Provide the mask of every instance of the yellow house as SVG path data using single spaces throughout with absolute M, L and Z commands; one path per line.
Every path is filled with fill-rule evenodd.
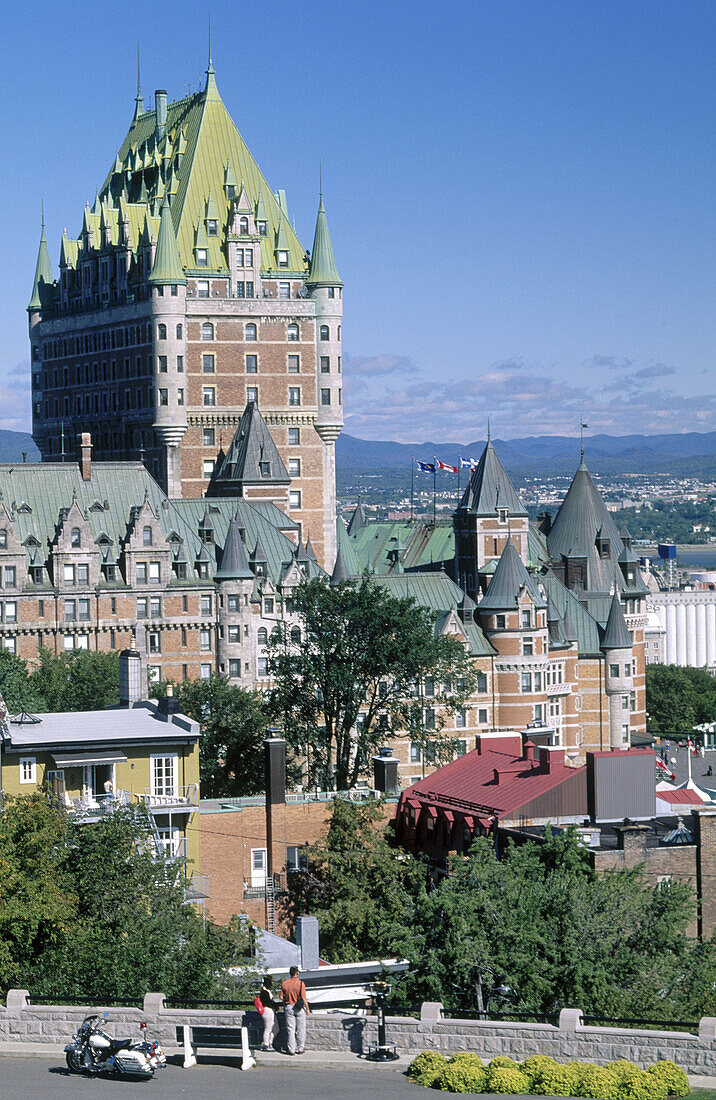
M 206 879 L 199 874 L 200 844 L 199 823 L 199 723 L 180 713 L 177 700 L 168 699 L 135 701 L 124 706 L 96 712 L 63 712 L 32 715 L 24 712 L 7 718 L 0 725 L 0 791 L 10 795 L 23 795 L 48 786 L 75 821 L 89 826 L 122 806 L 141 803 L 148 809 L 156 843 L 171 859 L 186 860 L 187 900 L 200 901 L 208 895 Z

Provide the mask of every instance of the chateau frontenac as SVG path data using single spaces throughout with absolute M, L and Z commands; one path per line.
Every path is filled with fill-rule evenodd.
M 256 483 L 231 487 L 245 498 L 262 499 L 278 491 L 301 539 L 310 538 L 319 563 L 331 570 L 335 559 L 335 442 L 343 423 L 341 363 L 342 284 L 337 271 L 321 194 L 312 250 L 309 255 L 292 228 L 285 192 L 270 189 L 221 99 L 210 58 L 203 90 L 168 104 L 166 91 L 155 92 L 153 110 L 146 109 L 139 85 L 132 122 L 93 204 L 85 207 L 79 237 L 62 234 L 56 278 L 43 226 L 29 315 L 31 350 L 33 434 L 45 464 L 73 458 L 79 433 L 90 433 L 95 462 L 141 461 L 171 499 L 225 493 L 226 454 L 247 405 L 256 405 L 271 433 L 278 461 L 259 459 Z

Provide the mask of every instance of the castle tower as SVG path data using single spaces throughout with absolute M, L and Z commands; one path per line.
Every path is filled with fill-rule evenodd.
M 252 635 L 251 623 L 252 615 L 250 604 L 254 583 L 254 575 L 249 565 L 243 539 L 239 513 L 237 513 L 229 525 L 219 568 L 215 575 L 219 593 L 219 602 L 218 658 L 219 670 L 233 681 L 239 681 L 243 678 L 250 684 L 249 670 L 254 668 L 251 657 Z
M 627 627 L 618 594 L 614 592 L 601 648 L 604 654 L 605 670 L 605 688 L 608 699 L 609 717 L 609 744 L 612 749 L 628 749 L 630 744 L 630 711 L 633 688 L 632 653 L 633 642 Z
M 489 438 L 453 518 L 455 537 L 455 581 L 477 603 L 480 599 L 481 591 L 485 590 L 489 576 L 510 541 L 524 565 L 528 563 L 528 515 Z

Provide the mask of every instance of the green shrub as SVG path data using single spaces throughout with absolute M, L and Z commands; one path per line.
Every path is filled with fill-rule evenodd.
M 616 1100 L 618 1088 L 617 1080 L 610 1067 L 589 1064 L 584 1068 L 580 1070 L 578 1076 L 578 1095 L 587 1098 L 594 1098 L 594 1100 Z
M 529 1092 L 530 1079 L 515 1064 L 515 1067 L 500 1065 L 494 1066 L 495 1059 L 490 1064 L 486 1077 L 485 1091 L 489 1093 L 523 1094 Z
M 453 1065 L 458 1064 L 470 1066 L 471 1068 L 484 1069 L 484 1065 L 481 1058 L 473 1052 L 457 1052 L 450 1057 L 448 1064 Z
M 507 1056 L 497 1056 L 488 1062 L 488 1069 L 496 1068 L 503 1067 L 501 1068 L 519 1069 L 521 1068 L 515 1060 Z
M 639 1075 L 630 1077 L 622 1092 L 623 1100 L 667 1100 L 667 1085 L 656 1076 L 645 1071 L 639 1071 Z
M 447 1064 L 445 1057 L 438 1052 L 426 1050 L 414 1058 L 408 1068 L 407 1073 L 417 1084 L 430 1087 L 437 1081 Z
M 533 1077 L 530 1091 L 535 1094 L 547 1096 L 571 1096 L 578 1095 L 578 1073 L 569 1065 L 560 1065 L 555 1062 L 551 1065 L 546 1065 L 537 1071 Z
M 484 1092 L 487 1078 L 487 1073 L 484 1067 L 468 1060 L 469 1054 L 467 1058 L 451 1058 L 437 1080 L 436 1085 L 443 1091 L 462 1093 L 479 1093 Z
M 522 1062 L 520 1067 L 523 1072 L 533 1081 L 543 1068 L 557 1065 L 554 1059 L 545 1055 L 531 1055 Z
M 666 1060 L 660 1060 L 646 1071 L 658 1079 L 666 1086 L 668 1095 L 676 1097 L 687 1097 L 691 1091 L 686 1072 L 672 1061 Z

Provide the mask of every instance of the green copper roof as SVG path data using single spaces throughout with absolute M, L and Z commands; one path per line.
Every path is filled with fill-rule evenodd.
M 157 181 L 165 173 L 165 183 L 173 197 L 171 211 L 179 250 L 187 269 L 195 270 L 194 252 L 196 227 L 205 221 L 207 197 L 211 194 L 219 223 L 219 235 L 208 239 L 208 270 L 227 272 L 226 235 L 233 202 L 226 198 L 225 184 L 231 181 L 226 171 L 230 165 L 232 179 L 241 179 L 253 207 L 261 195 L 262 217 L 267 223 L 267 236 L 261 238 L 261 268 L 265 271 L 277 271 L 274 243 L 281 216 L 280 206 L 221 100 L 210 64 L 206 89 L 167 105 L 166 138 L 162 137 L 159 150 L 155 142 L 156 113 L 153 109 L 136 115 L 118 153 L 120 172 L 115 162 L 101 189 L 102 196 L 112 189 L 116 200 L 122 188 L 131 208 L 138 200 L 151 201 L 155 196 Z M 305 250 L 291 226 L 284 218 L 290 271 L 306 272 Z M 169 160 L 166 141 L 172 152 Z
M 215 575 L 215 580 L 253 579 L 253 574 L 250 568 L 241 534 L 238 512 L 229 525 L 227 536 L 224 545 L 219 568 Z
M 239 486 L 245 484 L 289 484 L 290 478 L 267 425 L 256 402 L 248 402 L 225 457 L 211 483 L 211 492 L 224 491 L 229 487 L 238 494 Z
M 546 601 L 539 591 L 533 579 L 528 572 L 512 540 L 509 536 L 485 595 L 479 604 L 479 613 L 492 613 L 498 611 L 517 610 L 519 597 L 523 590 L 527 591 L 536 608 L 545 608 Z
M 308 285 L 319 286 L 343 286 L 338 274 L 332 245 L 331 241 L 321 192 L 318 211 L 308 281 Z
M 31 298 L 27 308 L 31 311 L 42 309 L 44 305 L 48 304 L 47 300 L 52 291 L 54 280 L 45 231 L 43 218 L 40 241 Z
M 506 509 L 511 516 L 526 516 L 527 512 L 519 497 L 496 452 L 489 438 L 479 462 L 472 474 L 459 506 L 461 510 L 465 510 L 481 516 L 495 516 L 498 509 Z
M 179 284 L 187 284 L 185 278 L 175 234 L 169 203 L 166 196 L 161 211 L 160 223 L 154 260 L 151 273 L 148 282 L 154 285 Z
M 375 581 L 396 597 L 408 597 L 414 599 L 415 603 L 437 614 L 438 625 L 450 612 L 458 612 L 465 593 L 444 573 L 408 573 L 386 576 L 375 576 Z M 492 656 L 496 652 L 477 623 L 473 621 L 461 624 L 469 640 L 469 652 L 471 656 Z
M 606 651 L 620 649 L 631 649 L 633 644 L 631 636 L 627 628 L 619 595 L 615 593 L 612 599 L 610 610 L 602 643 L 602 649 Z

